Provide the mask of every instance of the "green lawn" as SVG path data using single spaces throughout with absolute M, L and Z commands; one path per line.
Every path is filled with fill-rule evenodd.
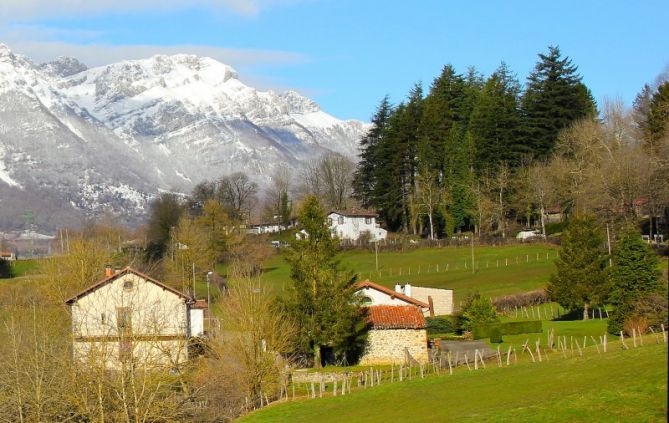
M 591 349 L 583 356 L 563 358 L 554 354 L 550 360 L 534 364 L 524 360 L 515 365 L 500 368 L 490 363 L 485 370 L 469 371 L 464 368 L 457 368 L 453 375 L 431 376 L 427 378 L 381 385 L 370 389 L 354 392 L 350 395 L 277 404 L 242 418 L 241 422 L 390 422 L 401 421 L 422 422 L 445 421 L 538 421 L 547 422 L 570 421 L 600 421 L 665 422 L 667 417 L 667 344 L 647 343 L 645 347 L 623 351 L 617 343 L 605 354 L 600 355 Z
M 37 269 L 39 265 L 39 260 L 35 259 L 26 259 L 24 260 L 19 260 L 10 262 L 11 267 L 12 271 L 12 277 L 14 278 L 26 276 L 29 273 Z
M 365 251 L 348 251 L 341 253 L 339 257 L 343 268 L 357 274 L 360 280 L 369 279 L 380 284 L 391 287 L 398 282 L 431 287 L 454 289 L 456 301 L 462 300 L 470 293 L 477 291 L 483 295 L 493 297 L 536 289 L 544 287 L 553 271 L 557 250 L 554 246 L 541 244 L 530 244 L 499 247 L 475 247 L 475 270 L 472 272 L 470 247 L 460 247 L 424 248 L 402 252 L 379 252 L 379 270 L 375 270 L 375 253 Z M 284 290 L 290 285 L 289 269 L 282 256 L 275 256 L 266 263 L 261 279 L 278 292 Z

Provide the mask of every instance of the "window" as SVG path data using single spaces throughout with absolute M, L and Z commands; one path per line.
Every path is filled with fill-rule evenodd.
M 129 280 L 125 280 L 123 284 L 123 288 L 126 290 L 131 290 L 133 287 L 133 281 Z
M 338 219 L 338 224 L 344 224 L 344 217 L 342 216 L 341 215 Z
M 332 226 L 333 222 L 333 219 L 332 218 L 328 218 L 327 221 L 328 226 Z
M 100 319 L 102 324 L 106 324 L 106 315 L 103 311 L 103 313 L 101 313 L 101 317 Z
M 374 302 L 373 301 L 370 297 L 367 296 L 363 296 L 362 299 L 362 304 L 368 306 L 366 305 L 370 305 Z
M 365 220 L 365 224 L 370 225 L 372 222 L 372 218 L 370 217 L 366 217 Z

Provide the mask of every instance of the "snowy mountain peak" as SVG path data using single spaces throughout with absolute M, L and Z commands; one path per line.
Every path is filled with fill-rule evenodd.
M 241 170 L 264 186 L 279 167 L 289 166 L 297 176 L 303 165 L 328 152 L 338 152 L 354 159 L 357 153 L 358 141 L 368 127 L 362 122 L 340 120 L 326 113 L 313 101 L 291 90 L 280 93 L 258 90 L 241 82 L 234 68 L 210 58 L 184 54 L 152 56 L 146 59 L 125 61 L 88 69 L 76 59 L 65 57 L 37 66 L 23 56 L 13 54 L 5 45 L 0 45 L 0 198 L 13 198 L 11 209 L 4 202 L 0 208 L 0 222 L 21 222 L 22 209 L 40 210 L 49 227 L 72 224 L 72 220 L 106 211 L 135 222 L 140 218 L 152 196 L 165 191 L 189 192 L 195 184 Z
M 82 63 L 76 58 L 63 56 L 59 56 L 54 60 L 50 62 L 41 64 L 37 67 L 51 76 L 65 77 L 82 72 L 88 69 L 86 65 Z

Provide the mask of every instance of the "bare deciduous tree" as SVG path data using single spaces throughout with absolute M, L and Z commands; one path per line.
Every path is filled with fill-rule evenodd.
M 346 209 L 349 203 L 352 192 L 352 181 L 354 168 L 354 164 L 351 160 L 340 154 L 336 153 L 329 153 L 324 155 L 315 163 L 306 167 L 302 175 L 303 183 L 302 190 L 305 195 L 314 195 L 321 199 L 327 207 L 341 210 Z
M 222 177 L 219 181 L 219 195 L 223 204 L 229 209 L 233 218 L 241 220 L 248 219 L 252 206 L 255 201 L 255 197 L 258 191 L 258 186 L 244 172 L 236 172 L 230 175 Z

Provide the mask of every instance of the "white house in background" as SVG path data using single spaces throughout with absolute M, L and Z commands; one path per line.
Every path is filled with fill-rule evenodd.
M 202 300 L 196 301 L 191 297 L 129 267 L 115 272 L 108 266 L 104 279 L 70 298 L 66 302 L 71 308 L 73 339 L 73 357 L 81 363 L 99 363 L 110 369 L 117 369 L 128 363 L 150 367 L 175 367 L 188 359 L 188 343 L 191 338 L 204 335 L 204 315 L 208 305 Z
M 276 223 L 262 223 L 258 224 L 254 224 L 246 226 L 246 233 L 248 234 L 257 235 L 271 233 L 277 233 L 287 229 L 287 227 L 283 225 Z
M 449 315 L 453 313 L 453 290 L 447 289 L 430 288 L 413 286 L 408 283 L 404 285 L 396 284 L 394 290 L 367 280 L 357 283 L 356 290 L 357 295 L 363 296 L 363 305 L 368 306 L 377 306 L 381 305 L 398 306 L 404 306 L 411 305 L 417 307 L 421 311 L 424 316 L 445 315 Z
M 361 235 L 367 231 L 370 235 L 370 241 L 378 241 L 387 238 L 387 231 L 381 228 L 376 221 L 377 214 L 369 211 L 359 211 L 353 210 L 351 211 L 331 211 L 328 215 L 328 224 L 333 234 L 342 240 L 348 240 L 353 241 L 358 240 Z

